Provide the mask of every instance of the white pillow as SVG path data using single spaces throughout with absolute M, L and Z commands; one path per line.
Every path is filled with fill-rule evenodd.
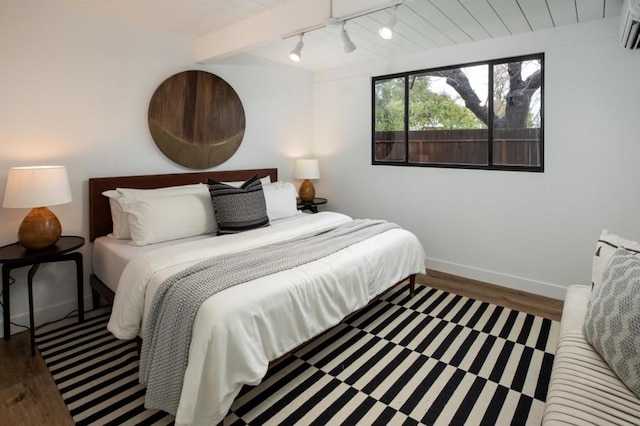
M 130 233 L 128 223 L 128 215 L 122 210 L 121 199 L 126 198 L 136 199 L 141 198 L 158 197 L 170 195 L 189 193 L 204 193 L 208 194 L 208 185 L 201 183 L 197 184 L 193 184 L 151 189 L 118 188 L 115 190 L 107 190 L 101 194 L 109 198 L 113 225 L 112 236 L 119 239 L 130 239 Z
M 234 181 L 230 182 L 221 182 L 221 183 L 238 188 L 242 186 L 241 185 L 245 183 L 245 181 Z M 265 176 L 267 177 L 260 178 L 261 183 L 263 186 L 271 183 L 271 179 L 269 175 Z
M 109 198 L 110 209 L 111 213 L 113 226 L 111 235 L 114 237 L 119 239 L 130 238 L 129 234 L 127 221 L 124 212 L 122 211 L 122 207 L 118 201 L 122 196 L 122 194 L 116 190 L 109 190 L 104 192 L 101 194 Z
M 265 199 L 267 211 L 267 215 L 270 221 L 290 217 L 300 213 L 297 208 L 297 193 L 294 185 L 289 182 L 277 182 L 275 183 L 263 185 L 263 191 Z
M 197 183 L 193 184 L 175 186 L 165 187 L 154 189 L 121 188 L 116 188 L 117 191 L 126 197 L 140 198 L 141 197 L 154 197 L 189 193 L 208 192 L 208 186 L 203 183 Z
M 120 198 L 124 213 L 128 213 L 128 220 L 131 238 L 131 244 L 139 246 L 215 232 L 216 226 L 212 202 L 208 193 L 200 193 L 170 195 L 159 197 L 149 197 L 136 199 L 130 198 Z

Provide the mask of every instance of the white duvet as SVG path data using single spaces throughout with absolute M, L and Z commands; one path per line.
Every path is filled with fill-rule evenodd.
M 195 320 L 187 367 L 175 424 L 217 424 L 223 419 L 243 384 L 258 385 L 267 372 L 268 363 L 338 323 L 347 315 L 363 307 L 376 296 L 408 275 L 425 272 L 425 256 L 422 246 L 414 235 L 406 230 L 394 229 L 305 265 L 235 286 L 214 295 L 201 305 Z M 352 219 L 339 213 L 324 212 L 312 215 L 300 215 L 286 222 L 236 235 L 222 236 L 178 244 L 144 253 L 132 260 L 124 269 L 117 290 L 108 329 L 119 339 L 134 339 L 139 333 L 144 337 L 144 320 L 156 290 L 164 280 L 180 270 L 212 256 L 239 251 L 290 238 L 296 235 L 328 227 Z

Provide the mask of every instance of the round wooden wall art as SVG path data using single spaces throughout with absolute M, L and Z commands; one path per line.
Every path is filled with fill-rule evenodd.
M 183 166 L 194 169 L 205 169 L 221 164 L 232 156 L 241 144 L 245 129 L 245 116 L 242 104 L 237 94 L 231 86 L 221 78 L 208 72 L 192 70 L 179 73 L 168 78 L 158 87 L 151 98 L 148 114 L 148 123 L 153 140 L 166 157 Z

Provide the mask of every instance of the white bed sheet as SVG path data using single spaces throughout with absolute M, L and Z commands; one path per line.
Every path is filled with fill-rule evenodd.
M 120 278 L 124 269 L 129 262 L 141 254 L 155 250 L 162 247 L 173 246 L 187 242 L 201 240 L 205 238 L 212 238 L 212 235 L 200 235 L 194 237 L 143 246 L 137 246 L 131 245 L 129 239 L 118 239 L 111 236 L 100 237 L 95 239 L 93 248 L 92 259 L 93 273 L 110 289 L 115 293 L 117 289 Z
M 319 260 L 230 288 L 211 297 L 201 306 L 195 319 L 187 369 L 175 424 L 217 424 L 223 419 L 243 384 L 257 385 L 267 372 L 268 363 L 343 320 L 345 316 L 363 307 L 372 299 L 405 277 L 425 271 L 425 254 L 417 238 L 407 230 L 393 229 Z M 131 261 L 123 271 L 108 328 L 117 338 L 133 339 L 142 327 L 155 291 L 165 279 L 178 271 L 210 256 L 246 249 L 350 220 L 347 216 L 337 213 L 323 212 L 313 215 L 302 215 L 289 222 L 241 234 L 205 239 L 143 253 Z
M 169 241 L 142 246 L 130 245 L 131 239 L 118 239 L 110 235 L 96 238 L 93 246 L 92 259 L 93 273 L 110 289 L 115 293 L 122 273 L 127 264 L 142 253 L 153 251 L 159 248 L 178 245 L 208 238 L 215 238 L 215 235 L 208 234 L 200 235 L 182 239 Z M 279 219 L 271 222 L 272 225 L 281 224 L 293 219 L 298 216 L 293 216 L 288 218 Z

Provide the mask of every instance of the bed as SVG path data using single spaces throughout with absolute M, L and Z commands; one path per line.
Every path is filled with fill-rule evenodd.
M 193 325 L 186 367 L 177 405 L 162 406 L 147 393 L 147 408 L 159 408 L 176 415 L 176 424 L 216 424 L 221 422 L 243 385 L 257 385 L 266 374 L 270 363 L 335 325 L 389 289 L 408 280 L 413 290 L 416 274 L 425 272 L 425 254 L 417 238 L 407 230 L 390 229 L 316 260 L 241 283 L 210 296 L 198 309 Z M 206 258 L 245 253 L 250 250 L 291 239 L 297 236 L 355 222 L 347 216 L 337 213 L 299 214 L 272 222 L 270 226 L 233 235 L 201 235 L 137 247 L 109 236 L 113 228 L 109 200 L 101 193 L 118 188 L 149 189 L 206 182 L 208 178 L 220 181 L 243 181 L 256 174 L 273 182 L 278 180 L 276 169 L 249 170 L 122 177 L 93 178 L 89 180 L 90 240 L 94 242 L 93 273 L 90 280 L 95 307 L 102 297 L 113 304 L 109 328 L 116 337 L 128 339 L 144 336 L 154 295 L 165 281 Z M 146 364 L 154 363 L 155 357 L 148 357 Z

